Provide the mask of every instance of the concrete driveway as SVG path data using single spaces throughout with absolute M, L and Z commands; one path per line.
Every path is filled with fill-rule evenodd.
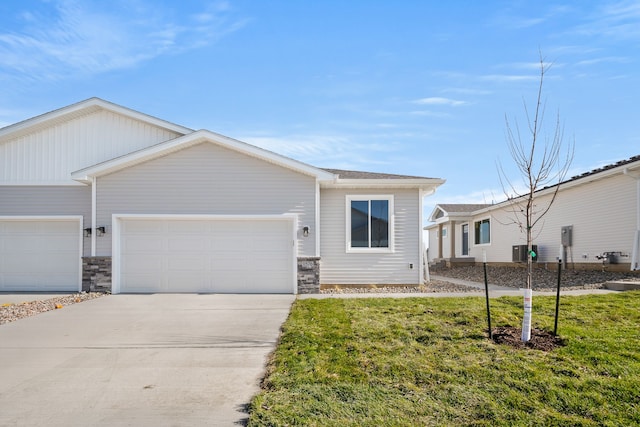
M 295 298 L 291 295 L 223 295 L 156 294 L 152 295 L 113 295 L 84 302 L 0 326 L 0 426 L 56 425 L 63 426 L 208 426 L 243 425 L 247 417 L 245 406 L 258 391 L 267 356 L 274 349 L 280 329 Z

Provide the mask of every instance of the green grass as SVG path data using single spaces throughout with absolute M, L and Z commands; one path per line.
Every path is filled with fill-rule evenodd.
M 484 299 L 476 297 L 448 298 L 298 300 L 284 326 L 280 342 L 271 361 L 263 390 L 251 403 L 249 426 L 408 426 L 425 425 L 486 426 L 623 426 L 640 425 L 640 292 L 562 298 L 558 331 L 567 344 L 550 352 L 527 349 L 522 350 L 496 344 L 487 338 Z M 521 326 L 522 298 L 501 298 L 491 301 L 493 326 Z M 554 297 L 536 297 L 534 301 L 533 327 L 553 331 Z

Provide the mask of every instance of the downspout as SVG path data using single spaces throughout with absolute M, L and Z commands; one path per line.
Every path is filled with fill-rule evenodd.
M 315 257 L 320 257 L 320 183 L 316 177 L 315 206 Z
M 425 265 L 424 252 L 425 250 L 423 232 L 424 223 L 423 218 L 424 214 L 423 210 L 424 200 L 425 195 L 423 190 L 419 189 L 419 220 L 419 263 L 418 261 L 419 269 L 419 282 L 422 286 L 425 282 Z
M 636 180 L 636 229 L 634 238 L 632 254 L 632 258 L 630 268 L 632 271 L 640 269 L 640 200 L 640 173 L 631 171 L 627 168 L 623 169 L 623 174 L 632 178 Z
M 91 257 L 96 257 L 96 224 L 97 216 L 96 207 L 97 193 L 96 184 L 97 182 L 96 177 L 92 177 L 91 188 L 92 186 L 91 207 Z

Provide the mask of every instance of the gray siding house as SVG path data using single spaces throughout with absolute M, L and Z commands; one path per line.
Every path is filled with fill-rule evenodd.
M 537 247 L 537 264 L 555 264 L 560 257 L 568 266 L 579 269 L 640 270 L 640 155 L 575 176 L 561 184 L 557 197 L 551 208 L 534 231 L 534 243 Z M 424 229 L 428 231 L 428 258 L 430 262 L 441 261 L 451 265 L 481 262 L 486 255 L 487 262 L 498 264 L 510 264 L 522 262 L 522 245 L 526 245 L 526 236 L 514 222 L 513 208 L 518 199 L 491 205 L 438 204 L 428 218 L 432 223 Z M 537 205 L 545 206 L 552 196 L 555 186 L 537 191 Z
M 196 131 L 94 98 L 0 129 L 0 291 L 69 291 L 105 289 L 115 292 L 295 293 L 319 291 L 320 285 L 417 284 L 423 281 L 422 203 L 444 180 L 438 179 L 318 168 L 206 130 Z

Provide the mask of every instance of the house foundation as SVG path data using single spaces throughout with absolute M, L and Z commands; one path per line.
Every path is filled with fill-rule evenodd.
M 82 291 L 89 292 L 103 292 L 110 293 L 112 289 L 112 258 L 108 256 L 98 256 L 94 257 L 82 257 Z
M 320 257 L 299 257 L 297 261 L 297 279 L 298 293 L 305 294 L 320 293 Z
M 100 256 L 96 257 L 82 257 L 82 290 L 86 292 L 105 292 L 110 293 L 112 289 L 112 258 L 108 256 Z M 299 257 L 297 260 L 297 280 L 298 294 L 320 293 L 320 257 Z

